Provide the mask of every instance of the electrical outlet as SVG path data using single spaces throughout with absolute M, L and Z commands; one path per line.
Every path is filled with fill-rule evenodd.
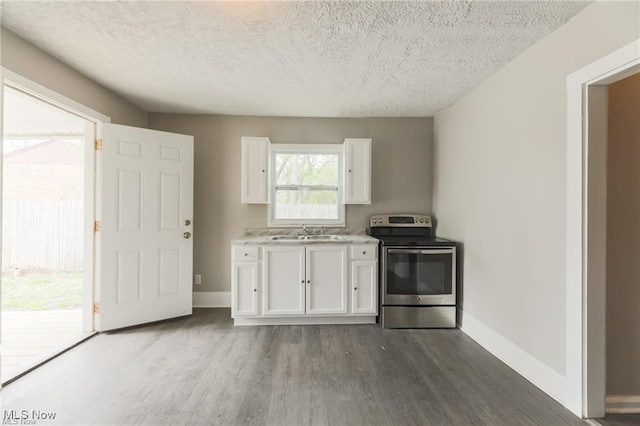
M 201 274 L 195 274 L 195 284 L 197 285 L 201 285 L 202 283 Z

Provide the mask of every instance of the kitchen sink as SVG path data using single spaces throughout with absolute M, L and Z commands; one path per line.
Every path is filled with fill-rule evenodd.
M 275 236 L 270 236 L 269 235 L 268 240 L 296 240 L 296 241 L 300 239 L 301 237 L 294 235 L 277 235 Z
M 345 239 L 341 236 L 339 235 L 309 235 L 307 236 L 302 236 L 302 239 L 307 240 L 332 241 L 341 241 Z
M 345 239 L 342 236 L 338 235 L 299 235 L 277 235 L 268 237 L 268 240 L 279 241 L 341 241 Z

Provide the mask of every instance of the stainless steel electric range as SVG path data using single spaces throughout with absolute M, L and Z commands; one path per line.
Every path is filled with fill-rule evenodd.
M 383 328 L 456 328 L 456 242 L 435 237 L 431 218 L 425 215 L 405 214 L 383 215 L 371 215 L 368 234 L 380 240 L 380 267 L 379 272 L 380 294 L 380 322 Z

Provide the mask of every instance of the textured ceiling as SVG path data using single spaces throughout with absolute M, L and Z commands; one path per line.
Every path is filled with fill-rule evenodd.
M 453 103 L 534 43 L 570 19 L 590 2 L 559 1 L 331 2 L 15 2 L 2 0 L 2 25 L 147 111 L 244 115 L 327 117 L 366 117 L 429 116 Z

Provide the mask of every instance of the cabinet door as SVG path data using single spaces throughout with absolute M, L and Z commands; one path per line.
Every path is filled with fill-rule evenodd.
M 242 262 L 233 262 L 232 279 L 232 317 L 241 316 L 253 316 L 258 315 L 259 297 L 260 288 L 259 283 L 259 263 L 255 262 L 246 263 Z
M 241 147 L 241 203 L 249 204 L 253 203 L 258 204 L 263 204 L 268 202 L 268 161 L 269 139 L 265 137 L 243 137 Z
M 264 307 L 263 311 L 264 315 L 299 315 L 305 313 L 305 248 L 300 246 L 280 246 L 276 247 L 265 247 L 264 252 L 264 294 L 263 299 Z
M 351 263 L 351 313 L 356 314 L 376 314 L 378 309 L 378 296 L 377 273 L 377 262 L 365 261 L 355 261 Z
M 345 204 L 371 204 L 371 139 L 353 138 L 345 139 L 345 161 L 346 167 L 345 188 Z
M 342 314 L 347 313 L 347 246 L 338 246 L 319 245 L 306 247 L 306 314 Z

